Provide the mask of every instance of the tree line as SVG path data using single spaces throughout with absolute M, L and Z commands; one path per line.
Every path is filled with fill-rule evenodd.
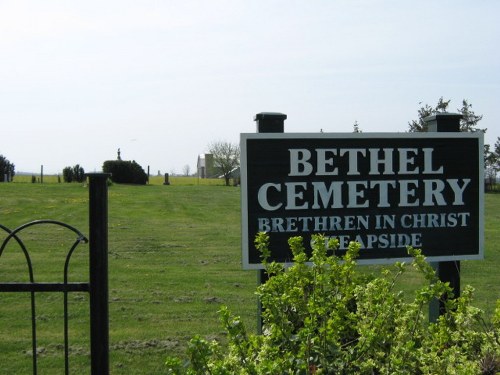
M 209 144 L 208 149 L 213 158 L 214 167 L 219 177 L 224 178 L 226 185 L 230 185 L 230 179 L 239 177 L 237 170 L 240 165 L 240 150 L 239 145 L 224 141 L 217 141 Z M 142 167 L 134 161 L 122 161 L 119 150 L 117 160 L 105 161 L 103 165 L 103 172 L 112 173 L 112 181 L 119 183 L 130 183 L 143 184 L 147 183 L 148 178 Z M 484 144 L 484 151 L 485 178 L 487 189 L 495 186 L 497 175 L 500 171 L 500 137 L 498 137 L 494 145 Z M 451 100 L 444 100 L 442 96 L 434 107 L 425 103 L 417 110 L 417 119 L 408 122 L 408 132 L 423 132 L 427 131 L 426 117 L 439 113 L 447 112 Z M 469 101 L 463 98 L 461 107 L 456 111 L 463 116 L 460 122 L 460 131 L 465 132 L 482 131 L 484 134 L 487 130 L 477 126 L 484 116 L 475 114 Z M 63 178 L 65 182 L 83 182 L 85 173 L 83 168 L 78 164 L 72 167 L 68 166 L 63 169 Z M 15 175 L 15 165 L 4 156 L 0 154 L 0 182 L 11 181 Z M 354 127 L 354 133 L 362 132 L 359 123 L 355 120 Z
M 493 148 L 488 144 L 484 144 L 484 159 L 486 188 L 491 190 L 496 182 L 496 177 L 500 169 L 500 138 L 498 136 Z M 447 112 L 449 106 L 450 100 L 444 100 L 442 96 L 434 107 L 427 104 L 419 108 L 417 120 L 413 120 L 408 124 L 410 132 L 427 132 L 427 124 L 424 119 L 429 116 L 439 113 Z M 463 98 L 461 107 L 457 109 L 457 113 L 461 114 L 460 127 L 460 132 L 475 132 L 480 131 L 486 134 L 487 128 L 479 128 L 478 124 L 482 119 L 484 115 L 476 115 L 472 108 L 472 104 Z

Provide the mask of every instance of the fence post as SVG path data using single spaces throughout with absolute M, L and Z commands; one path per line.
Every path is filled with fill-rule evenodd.
M 285 114 L 273 112 L 262 112 L 257 114 L 256 114 L 254 119 L 257 123 L 257 133 L 284 133 L 284 121 L 288 116 Z M 258 334 L 262 334 L 262 306 L 260 300 L 258 301 L 257 322 L 257 330 Z M 260 285 L 266 282 L 268 277 L 264 269 L 259 269 L 257 275 L 257 284 Z
M 449 283 L 455 298 L 460 297 L 460 261 L 444 261 L 431 263 L 441 281 Z M 434 115 L 424 118 L 424 122 L 426 123 L 428 132 L 460 132 L 460 122 L 462 114 L 448 113 L 437 113 Z M 438 317 L 444 314 L 445 310 L 445 305 L 443 301 L 435 300 L 429 305 L 429 322 L 436 322 Z
M 91 351 L 91 375 L 109 375 L 109 323 L 108 300 L 108 211 L 107 188 L 107 181 L 110 174 L 104 173 L 91 173 L 87 175 L 89 182 L 89 262 L 90 274 L 89 278 L 90 288 L 90 329 Z

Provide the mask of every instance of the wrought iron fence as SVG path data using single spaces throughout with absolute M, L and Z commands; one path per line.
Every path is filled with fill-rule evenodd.
M 89 184 L 89 239 L 77 229 L 65 223 L 54 220 L 36 220 L 22 225 L 12 230 L 1 224 L 0 229 L 6 235 L 0 246 L 0 271 L 1 269 L 1 257 L 9 243 L 15 242 L 24 256 L 29 282 L 0 282 L 0 292 L 15 292 L 30 293 L 30 297 L 33 374 L 36 375 L 38 371 L 37 336 L 36 292 L 56 292 L 63 293 L 64 343 L 64 358 L 65 374 L 68 375 L 70 370 L 69 361 L 69 343 L 68 294 L 72 292 L 88 292 L 90 296 L 90 339 L 91 375 L 109 375 L 109 328 L 108 307 L 107 222 L 107 182 L 108 174 L 100 173 L 88 174 Z M 63 271 L 63 282 L 37 282 L 30 253 L 22 238 L 22 233 L 26 228 L 43 225 L 53 225 L 67 229 L 75 234 L 76 238 L 66 255 Z M 71 257 L 79 245 L 89 242 L 89 276 L 88 281 L 80 282 L 68 282 L 68 273 Z

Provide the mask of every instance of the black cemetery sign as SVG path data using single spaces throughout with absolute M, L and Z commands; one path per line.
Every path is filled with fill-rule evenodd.
M 312 235 L 319 233 L 339 239 L 340 246 L 336 253 L 342 255 L 351 240 L 361 242 L 359 264 L 386 263 L 408 259 L 407 246 L 420 247 L 431 262 L 483 258 L 483 133 L 253 133 L 241 135 L 242 231 L 243 267 L 249 269 L 262 268 L 259 254 L 254 245 L 255 234 L 268 231 L 270 238 L 271 260 L 283 263 L 291 262 L 292 255 L 287 244 L 288 237 L 302 235 L 308 244 Z

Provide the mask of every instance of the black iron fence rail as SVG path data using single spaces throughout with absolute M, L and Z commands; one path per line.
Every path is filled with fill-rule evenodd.
M 65 284 L 63 283 L 15 283 L 0 283 L 0 292 L 89 292 L 90 288 L 89 283 L 85 283 L 75 282 Z

